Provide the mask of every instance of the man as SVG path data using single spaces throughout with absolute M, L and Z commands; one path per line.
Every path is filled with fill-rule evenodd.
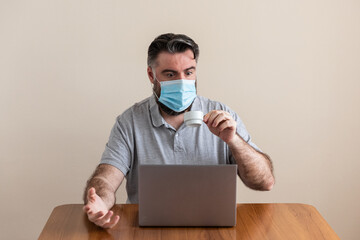
M 270 190 L 274 183 L 273 169 L 270 158 L 259 150 L 253 142 L 238 115 L 225 105 L 196 95 L 196 73 L 199 54 L 198 46 L 189 36 L 178 34 L 163 34 L 156 38 L 148 48 L 148 66 L 147 71 L 149 79 L 153 86 L 153 95 L 139 103 L 134 105 L 119 116 L 112 130 L 100 163 L 88 181 L 84 195 L 84 210 L 87 214 L 90 221 L 103 228 L 112 228 L 119 220 L 119 216 L 113 216 L 113 212 L 110 210 L 115 203 L 115 193 L 125 177 L 127 178 L 128 203 L 138 203 L 137 178 L 139 164 L 237 164 L 239 176 L 246 186 L 256 190 Z M 203 120 L 204 124 L 196 128 L 188 127 L 184 124 L 184 113 L 190 110 L 197 110 L 205 113 Z

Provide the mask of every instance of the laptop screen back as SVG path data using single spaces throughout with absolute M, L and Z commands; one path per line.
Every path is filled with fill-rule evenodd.
M 139 165 L 139 226 L 234 226 L 236 223 L 236 189 L 237 165 Z

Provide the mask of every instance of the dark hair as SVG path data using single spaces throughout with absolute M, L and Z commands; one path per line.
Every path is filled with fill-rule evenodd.
M 188 49 L 192 50 L 193 54 L 194 54 L 194 58 L 197 62 L 199 55 L 199 48 L 197 44 L 189 37 L 183 34 L 179 34 L 167 33 L 159 36 L 153 40 L 148 49 L 148 57 L 147 62 L 148 66 L 153 67 L 154 64 L 157 57 L 160 52 L 179 53 L 186 51 Z

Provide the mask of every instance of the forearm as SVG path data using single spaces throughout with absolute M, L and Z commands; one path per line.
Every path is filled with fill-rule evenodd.
M 270 190 L 275 182 L 273 174 L 273 169 L 271 161 L 269 157 L 265 154 L 258 152 L 247 143 L 238 135 L 236 134 L 232 140 L 228 144 L 229 148 L 238 166 L 239 175 L 243 182 L 249 187 L 256 190 Z
M 99 176 L 95 176 L 96 171 L 93 176 L 87 181 L 87 184 L 84 192 L 83 201 L 84 199 L 84 204 L 87 204 L 87 192 L 88 192 L 90 188 L 94 187 L 98 196 L 103 200 L 109 210 L 116 202 L 115 191 L 117 190 L 113 188 L 106 178 Z

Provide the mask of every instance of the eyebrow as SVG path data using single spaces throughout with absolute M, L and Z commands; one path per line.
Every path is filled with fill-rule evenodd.
M 186 71 L 194 69 L 195 70 L 196 69 L 195 66 L 192 66 L 184 70 Z
M 170 69 L 165 69 L 160 73 L 167 73 L 168 72 L 177 73 L 177 71 Z M 196 68 L 195 66 L 191 66 L 191 67 L 185 69 L 184 71 L 188 71 L 193 69 L 197 69 Z
M 165 69 L 160 73 L 172 72 L 173 73 L 177 73 L 177 71 L 169 69 Z

